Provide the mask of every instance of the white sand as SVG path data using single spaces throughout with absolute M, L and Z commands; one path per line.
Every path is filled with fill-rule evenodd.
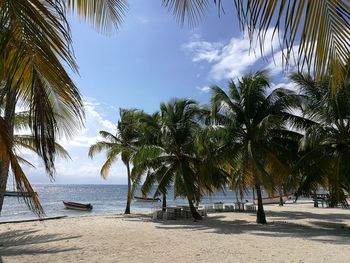
M 283 207 L 273 206 L 265 206 L 268 221 L 267 225 L 255 225 L 255 215 L 244 213 L 222 213 L 212 214 L 201 222 L 195 222 L 191 220 L 163 221 L 153 221 L 145 216 L 135 215 L 129 217 L 115 216 L 102 216 L 71 218 L 40 222 L 32 222 L 0 225 L 0 255 L 4 263 L 11 262 L 350 262 L 350 210 L 322 208 L 314 208 L 310 205 L 287 205 Z

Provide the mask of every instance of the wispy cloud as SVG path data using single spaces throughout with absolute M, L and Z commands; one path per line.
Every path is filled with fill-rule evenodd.
M 200 91 L 198 92 L 202 94 L 203 93 L 209 93 L 211 89 L 210 88 L 209 86 L 201 86 L 203 87 L 197 86 L 196 89 Z
M 56 182 L 63 183 L 106 183 L 110 182 L 117 183 L 126 183 L 125 169 L 122 163 L 117 161 L 111 169 L 109 179 L 105 181 L 101 179 L 99 173 L 102 166 L 106 159 L 105 153 L 98 154 L 91 160 L 88 156 L 88 147 L 92 144 L 102 139 L 99 135 L 99 130 L 105 130 L 115 134 L 116 132 L 116 109 L 110 105 L 89 98 L 84 104 L 86 116 L 85 128 L 78 132 L 76 136 L 70 140 L 61 140 L 60 142 L 68 151 L 73 160 L 66 160 L 57 158 L 56 163 Z M 36 169 L 28 167 L 24 167 L 26 173 L 29 177 L 31 182 L 35 183 L 50 182 L 44 172 L 44 166 L 41 160 L 30 152 L 26 150 L 21 149 L 20 154 L 36 166 Z
M 193 62 L 207 62 L 211 67 L 209 73 L 209 78 L 216 80 L 220 80 L 234 78 L 242 76 L 245 73 L 261 59 L 260 52 L 260 47 L 257 40 L 253 40 L 253 47 L 248 38 L 233 38 L 226 44 L 222 42 L 208 42 L 203 40 L 198 36 L 191 38 L 189 42 L 182 45 L 183 49 L 191 54 Z M 264 55 L 267 56 L 271 54 L 273 50 L 278 48 L 279 44 L 278 39 L 275 37 L 273 41 L 265 41 L 266 44 L 263 47 Z M 265 39 L 268 40 L 272 39 L 273 29 L 268 29 Z M 254 54 L 255 49 L 260 54 Z
M 146 24 L 150 22 L 151 21 L 147 18 L 142 16 L 138 16 L 137 18 L 136 16 L 137 21 L 138 21 L 142 24 Z

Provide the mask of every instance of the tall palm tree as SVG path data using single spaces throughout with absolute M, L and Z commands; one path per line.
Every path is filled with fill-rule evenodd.
M 261 0 L 234 0 L 234 4 L 240 24 L 241 30 L 247 30 L 253 49 L 257 38 L 260 44 L 261 52 L 263 53 L 264 42 L 272 40 L 266 38 L 266 32 L 271 26 L 274 30 L 273 38 L 279 38 L 280 42 L 280 47 L 283 52 L 283 57 L 284 65 L 288 66 L 289 61 L 295 57 L 291 54 L 296 45 L 297 47 L 296 58 L 299 70 L 306 69 L 314 72 L 316 79 L 319 80 L 325 75 L 333 75 L 330 83 L 334 88 L 345 79 L 345 67 L 350 58 L 350 8 L 348 0 L 324 0 L 320 1 L 308 0 L 289 0 L 283 1 L 269 0 L 265 1 Z M 171 10 L 182 25 L 186 17 L 190 25 L 196 24 L 207 10 L 211 3 L 217 5 L 219 14 L 223 9 L 225 1 L 217 0 L 195 0 L 191 1 L 183 0 L 163 0 L 163 4 Z
M 305 99 L 305 103 L 304 116 L 311 121 L 306 129 L 305 134 L 300 147 L 304 153 L 296 168 L 302 175 L 301 189 L 304 191 L 317 190 L 320 186 L 330 190 L 330 206 L 336 206 L 339 202 L 346 203 L 346 195 L 350 195 L 350 178 L 349 174 L 350 168 L 350 90 L 350 66 L 348 66 L 347 75 L 343 84 L 334 91 L 329 88 L 329 77 L 325 77 L 320 81 L 316 81 L 308 74 L 296 73 L 291 76 L 292 80 L 296 83 Z
M 121 159 L 127 169 L 127 179 L 128 183 L 127 200 L 125 211 L 125 214 L 130 214 L 130 206 L 132 195 L 131 197 L 132 191 L 131 190 L 132 184 L 131 171 L 130 166 L 133 154 L 136 150 L 137 145 L 139 136 L 138 135 L 139 117 L 142 112 L 135 110 L 120 109 L 120 119 L 118 122 L 116 136 L 106 131 L 100 131 L 100 135 L 106 140 L 100 141 L 90 146 L 89 152 L 88 154 L 91 159 L 94 155 L 102 151 L 106 151 L 107 155 L 107 159 L 103 165 L 100 172 L 102 177 L 106 178 L 112 165 L 117 159 L 120 154 Z
M 195 101 L 186 99 L 173 100 L 166 104 L 164 103 L 160 104 L 161 126 L 161 145 L 149 145 L 141 146 L 134 158 L 134 168 L 140 171 L 148 170 L 145 181 L 141 189 L 144 193 L 148 193 L 156 181 L 158 184 L 154 195 L 165 194 L 172 183 L 174 186 L 174 197 L 181 196 L 187 198 L 192 215 L 194 219 L 201 219 L 201 218 L 194 206 L 194 202 L 198 201 L 199 184 L 196 167 L 197 163 L 197 159 L 194 154 L 195 152 L 195 134 L 199 129 L 198 117 L 200 116 L 200 109 Z
M 139 147 L 152 145 L 155 146 L 162 146 L 162 132 L 161 125 L 162 125 L 160 113 L 156 112 L 152 114 L 145 114 L 140 118 L 139 133 Z M 134 184 L 132 193 L 140 184 L 143 175 L 148 174 L 154 172 L 152 168 L 144 166 L 144 167 L 134 165 L 132 172 L 132 176 Z M 167 206 L 167 192 L 162 193 L 162 210 L 165 211 Z M 159 178 L 158 182 L 161 179 Z
M 269 86 L 269 81 L 265 72 L 258 72 L 254 74 L 245 76 L 239 81 L 237 86 L 232 80 L 229 84 L 228 94 L 218 86 L 211 87 L 213 94 L 211 99 L 213 111 L 213 115 L 217 125 L 226 131 L 225 146 L 230 155 L 228 160 L 232 165 L 232 169 L 236 174 L 249 178 L 253 182 L 257 195 L 258 202 L 257 223 L 266 223 L 262 200 L 261 185 L 269 189 L 273 184 L 273 180 L 271 175 L 267 169 L 273 165 L 278 166 L 287 166 L 280 157 L 279 151 L 284 148 L 284 144 L 295 141 L 300 138 L 300 135 L 288 130 L 286 126 L 287 121 L 295 123 L 300 120 L 298 117 L 291 114 L 289 110 L 298 105 L 298 96 L 291 91 L 282 88 L 274 90 L 268 96 L 266 93 Z
M 126 1 L 122 0 L 91 1 L 91 0 L 40 1 L 34 0 L 5 0 L 0 2 L 0 105 L 3 109 L 0 119 L 3 123 L 1 127 L 2 139 L 7 138 L 9 147 L 13 144 L 13 117 L 16 105 L 20 104 L 28 109 L 30 113 L 30 127 L 36 141 L 35 145 L 36 151 L 43 160 L 49 176 L 54 175 L 55 143 L 59 134 L 71 135 L 77 126 L 81 126 L 84 118 L 83 104 L 77 88 L 72 81 L 65 68 L 66 63 L 74 72 L 78 72 L 74 59 L 71 44 L 71 34 L 66 17 L 68 10 L 75 11 L 102 31 L 106 30 L 111 23 L 119 26 L 127 6 Z M 4 150 L 0 160 L 0 211 L 2 206 L 4 194 L 6 187 L 10 161 Z M 19 187 L 18 190 L 25 190 L 33 193 L 26 182 L 27 189 Z M 20 172 L 17 178 L 23 178 L 24 174 Z M 5 151 L 9 154 L 9 148 Z M 31 205 L 30 207 L 40 207 Z

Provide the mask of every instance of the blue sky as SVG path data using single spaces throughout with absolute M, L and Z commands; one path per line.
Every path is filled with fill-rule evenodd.
M 93 183 L 122 184 L 126 183 L 125 170 L 121 162 L 117 162 L 112 169 L 107 180 L 103 180 L 99 175 L 99 171 L 105 157 L 103 153 L 92 160 L 87 158 L 88 146 L 99 139 L 98 130 L 115 131 L 119 108 L 140 108 L 150 113 L 158 110 L 160 103 L 175 97 L 193 98 L 201 103 L 208 103 L 210 96 L 210 86 L 214 84 L 224 87 L 229 79 L 236 79 L 244 74 L 265 68 L 270 71 L 273 87 L 284 86 L 291 86 L 285 74 L 281 74 L 281 56 L 277 40 L 270 41 L 272 29 L 268 34 L 265 49 L 265 58 L 261 58 L 259 49 L 254 53 L 249 48 L 249 40 L 240 32 L 232 1 L 225 2 L 225 13 L 218 17 L 217 7 L 213 7 L 196 27 L 190 29 L 186 24 L 181 28 L 173 16 L 161 4 L 161 0 L 143 1 L 131 1 L 122 27 L 110 35 L 99 34 L 88 24 L 74 16 L 70 18 L 75 52 L 80 74 L 71 74 L 85 101 L 86 119 L 85 128 L 77 132 L 75 137 L 69 141 L 63 139 L 61 142 L 70 153 L 72 160 L 57 160 L 56 183 Z M 37 168 L 24 168 L 32 183 L 49 183 L 50 181 L 45 174 L 42 163 L 23 150 L 23 155 L 31 160 Z M 271 56 L 272 47 L 274 51 L 275 64 Z

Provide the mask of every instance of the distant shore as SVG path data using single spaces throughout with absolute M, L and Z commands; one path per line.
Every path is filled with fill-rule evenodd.
M 288 204 L 283 207 L 272 205 L 265 206 L 268 221 L 268 225 L 256 225 L 254 213 L 213 213 L 199 223 L 191 220 L 152 220 L 145 214 L 136 214 L 128 216 L 116 215 L 109 215 L 74 217 L 68 217 L 50 221 L 0 224 L 0 255 L 3 262 L 155 262 L 347 262 L 350 257 L 350 209 L 313 208 L 312 204 Z

